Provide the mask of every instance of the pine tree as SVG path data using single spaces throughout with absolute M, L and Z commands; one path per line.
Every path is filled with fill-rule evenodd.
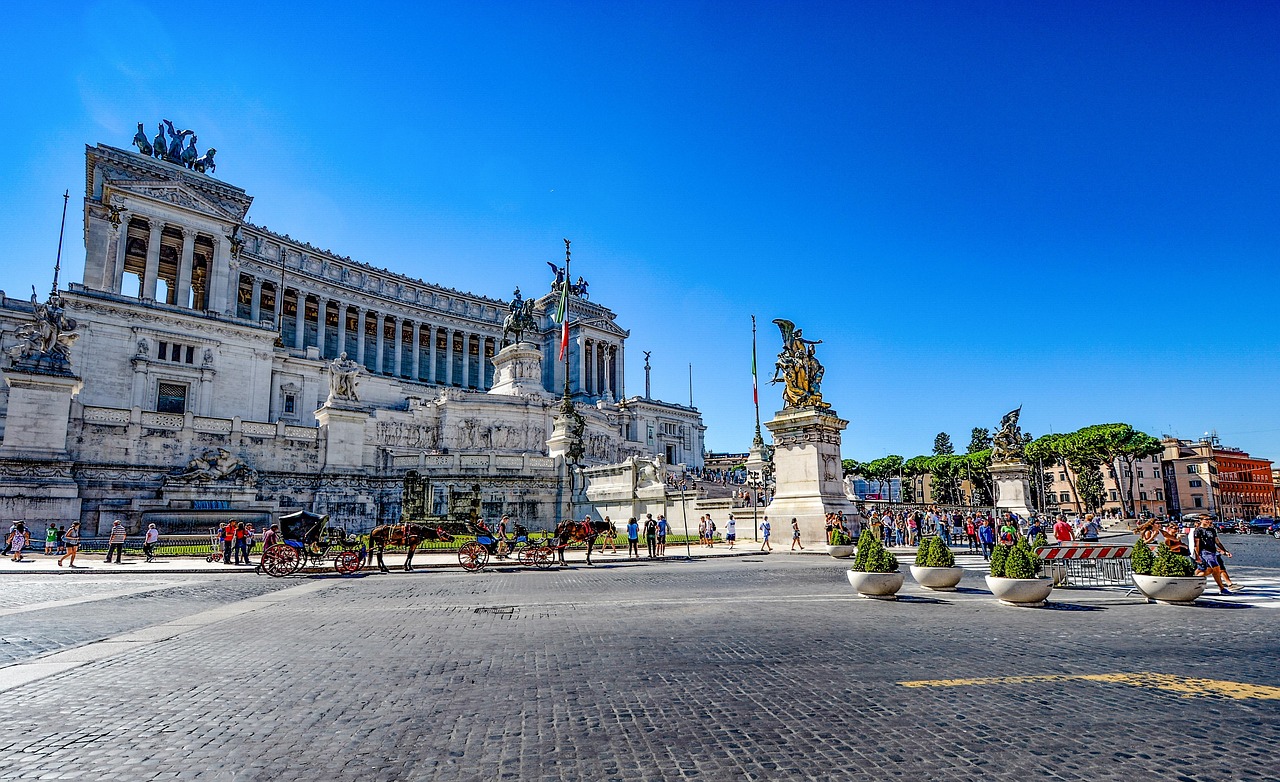
M 933 449 L 933 455 L 947 455 L 954 454 L 954 448 L 950 436 L 945 432 L 940 432 L 935 438 Z

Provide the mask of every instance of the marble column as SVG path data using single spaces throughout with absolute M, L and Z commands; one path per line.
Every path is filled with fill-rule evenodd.
M 230 241 L 224 237 L 213 237 L 214 256 L 209 275 L 209 311 L 226 315 L 231 314 L 235 299 L 235 293 L 228 288 L 238 284 L 238 277 L 232 273 L 232 267 L 230 255 Z
M 146 262 L 142 285 L 141 298 L 155 300 L 157 288 L 158 268 L 162 238 L 163 224 L 152 218 L 150 225 L 150 230 L 147 248 Z
M 365 308 L 357 308 L 357 349 L 356 362 L 367 367 L 365 355 L 366 353 L 366 333 L 367 329 L 366 312 Z
M 295 336 L 294 345 L 295 349 L 301 350 L 305 350 L 305 335 L 306 303 L 307 295 L 299 289 L 295 293 L 296 310 L 295 325 Z
M 375 347 L 376 352 L 375 361 L 375 372 L 382 374 L 384 370 L 385 342 L 385 336 L 386 316 L 382 313 L 377 313 L 376 318 L 376 324 Z
M 416 381 L 420 380 L 420 352 L 421 324 L 415 321 L 411 324 L 412 328 L 412 351 L 411 355 L 412 367 L 409 375 L 410 379 Z
M 578 353 L 577 360 L 579 371 L 578 381 L 576 391 L 584 394 L 588 393 L 586 386 L 587 350 L 587 340 L 584 334 L 580 332 L 576 341 L 578 349 Z M 571 386 L 571 392 L 574 390 Z
M 455 333 L 453 329 L 443 328 L 446 339 L 446 385 L 452 387 L 453 383 L 453 368 L 454 364 L 453 357 Z
M 402 360 L 403 348 L 403 321 L 395 317 L 394 322 L 393 370 L 392 375 L 398 378 L 403 376 L 403 364 Z
M 437 376 L 437 330 L 432 324 L 425 324 L 428 338 L 427 340 L 428 352 L 428 382 L 434 385 L 438 383 Z
M 193 257 L 195 234 L 193 230 L 186 228 L 180 228 L 182 241 L 175 299 L 176 306 L 186 308 L 190 307 L 193 266 L 194 255 Z
M 461 384 L 463 388 L 468 388 L 470 380 L 469 354 L 471 339 L 471 335 L 465 332 L 461 332 L 462 340 L 461 352 L 462 356 L 462 362 L 461 366 L 462 372 Z
M 344 302 L 337 302 L 338 308 L 337 341 L 337 354 L 340 355 L 346 352 L 346 338 L 347 306 Z
M 327 301 L 323 295 L 320 295 L 317 300 L 317 345 L 319 352 L 320 358 L 326 358 L 327 308 Z
M 115 262 L 112 268 L 112 283 L 108 284 L 104 281 L 104 288 L 111 292 L 120 293 L 127 250 L 130 219 L 127 213 L 121 212 L 119 216 L 121 221 L 119 226 L 112 227 L 116 237 L 115 252 Z
M 284 290 L 278 283 L 273 283 L 274 298 L 273 311 L 273 324 L 278 332 L 282 332 L 282 326 Z
M 603 355 L 604 377 L 603 392 L 603 396 L 611 402 L 613 399 L 613 387 L 614 379 L 612 375 L 613 365 L 614 348 L 611 344 L 605 347 Z
M 255 324 L 259 324 L 261 317 L 262 279 L 254 277 L 251 282 L 252 287 L 250 307 L 250 320 Z

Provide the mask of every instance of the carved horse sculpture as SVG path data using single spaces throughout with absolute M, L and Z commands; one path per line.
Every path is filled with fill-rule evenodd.
M 216 171 L 216 166 L 214 162 L 214 158 L 217 150 L 211 147 L 202 155 L 194 160 L 191 167 L 199 173 L 203 173 Z
M 509 334 L 514 335 L 514 341 L 518 343 L 523 339 L 524 332 L 537 330 L 537 321 L 534 311 L 535 302 L 527 299 L 519 310 L 513 310 L 505 317 L 500 342 L 505 345 Z
M 555 534 L 557 541 L 557 549 L 558 559 L 561 564 L 566 564 L 564 551 L 567 546 L 576 542 L 586 542 L 587 546 L 586 563 L 591 566 L 591 553 L 597 537 L 606 533 L 616 536 L 616 526 L 611 522 L 592 520 L 588 517 L 582 521 L 567 520 L 562 522 L 556 527 Z
M 143 129 L 143 123 L 139 122 L 137 132 L 132 142 L 138 149 L 140 154 L 151 158 L 153 152 L 153 147 L 148 141 L 145 133 Z
M 408 548 L 404 567 L 404 572 L 412 572 L 412 560 L 417 547 L 422 543 L 428 541 L 436 541 L 449 542 L 454 538 L 441 527 L 418 523 L 401 523 L 376 526 L 370 533 L 370 546 L 376 557 L 380 572 L 386 573 L 391 571 L 384 565 L 383 552 L 388 545 L 404 545 Z

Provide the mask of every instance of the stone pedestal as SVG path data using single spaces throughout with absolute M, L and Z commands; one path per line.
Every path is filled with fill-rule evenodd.
M 370 410 L 354 402 L 330 400 L 315 412 L 320 429 L 320 436 L 325 440 L 325 470 L 349 471 L 362 469 L 364 465 L 364 450 L 366 426 L 370 416 Z
M 1001 462 L 992 464 L 989 469 L 993 481 L 996 509 L 1013 512 L 1025 519 L 1031 515 L 1029 499 L 1031 495 L 1031 467 L 1024 462 Z
M 0 458 L 33 458 L 45 460 L 54 460 L 66 457 L 66 444 L 71 400 L 84 387 L 81 379 L 73 375 L 32 373 L 10 370 L 5 373 L 5 382 L 10 387 L 3 444 L 0 448 Z
M 542 352 L 536 345 L 528 342 L 521 342 L 503 347 L 492 359 L 494 370 L 493 384 L 487 393 L 499 395 L 545 398 L 549 397 L 542 384 Z
M 856 508 L 845 495 L 842 487 L 841 432 L 849 423 L 830 411 L 813 408 L 789 408 L 778 413 L 765 425 L 773 435 L 774 445 L 775 492 L 771 502 L 764 512 L 769 516 L 777 549 L 785 550 L 790 547 L 792 517 L 798 519 L 802 544 L 807 548 L 826 545 L 825 514 L 841 512 L 848 518 L 856 515 Z

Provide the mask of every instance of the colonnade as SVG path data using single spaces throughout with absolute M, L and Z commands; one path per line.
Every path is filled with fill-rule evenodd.
M 586 395 L 604 398 L 613 399 L 620 395 L 618 345 L 595 339 L 586 338 L 582 341 L 580 377 L 581 381 L 581 389 Z
M 117 222 L 112 224 L 103 276 L 111 281 L 110 291 L 123 293 L 124 275 L 130 262 L 128 252 L 131 230 L 144 249 L 145 263 L 134 258 L 132 270 L 137 272 L 141 284 L 137 295 L 143 299 L 156 300 L 159 279 L 165 279 L 169 290 L 165 303 L 202 310 L 222 311 L 227 300 L 227 280 L 225 271 L 230 265 L 230 246 L 225 237 L 179 224 L 166 223 L 154 217 L 133 215 L 121 209 L 116 216 Z M 164 246 L 173 248 L 176 268 L 172 277 L 161 277 L 161 257 Z M 197 263 L 197 243 L 200 257 Z
M 498 348 L 498 336 L 392 315 L 359 305 L 332 299 L 322 294 L 286 286 L 284 296 L 277 296 L 278 282 L 241 274 L 237 310 L 238 316 L 257 322 L 265 321 L 279 325 L 284 346 L 300 350 L 315 347 L 323 359 L 334 359 L 342 352 L 374 374 L 445 386 L 487 390 L 493 383 L 492 358 Z

